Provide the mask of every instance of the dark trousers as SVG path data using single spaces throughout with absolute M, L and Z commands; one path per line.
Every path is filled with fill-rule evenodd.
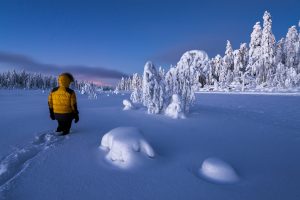
M 74 115 L 72 113 L 60 114 L 55 113 L 55 118 L 58 122 L 58 126 L 56 131 L 58 132 L 62 132 L 64 136 L 65 135 L 67 134 L 71 131 L 70 130 L 72 123 L 73 118 L 74 120 Z

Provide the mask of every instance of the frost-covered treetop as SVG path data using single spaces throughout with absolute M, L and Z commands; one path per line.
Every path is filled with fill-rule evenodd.
M 272 23 L 271 16 L 271 14 L 267 11 L 266 10 L 263 17 L 264 23 Z
M 296 42 L 298 38 L 298 32 L 296 27 L 295 25 L 291 27 L 288 29 L 288 31 L 286 35 L 287 40 L 291 40 L 292 42 Z
M 192 50 L 184 53 L 181 58 L 177 65 L 178 66 L 183 65 L 199 67 L 204 63 L 202 62 L 208 62 L 209 60 L 208 54 L 204 51 L 200 50 Z
M 260 46 L 261 41 L 261 37 L 262 33 L 260 22 L 256 22 L 256 23 L 253 27 L 253 32 L 251 34 L 251 38 L 250 47 L 253 47 L 251 48 L 258 46 Z
M 144 71 L 145 73 L 156 74 L 156 71 L 157 73 L 155 66 L 154 68 L 154 64 L 150 61 L 147 61 L 144 67 Z
M 233 51 L 232 46 L 229 40 L 227 40 L 226 48 L 225 55 L 232 54 Z

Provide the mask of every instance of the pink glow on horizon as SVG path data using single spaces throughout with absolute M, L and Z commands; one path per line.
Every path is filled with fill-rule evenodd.
M 101 80 L 90 77 L 82 77 L 81 76 L 77 77 L 77 80 L 80 81 L 84 81 L 91 82 L 98 86 L 108 86 L 112 87 L 116 84 L 111 83 Z M 116 82 L 115 80 L 114 82 Z

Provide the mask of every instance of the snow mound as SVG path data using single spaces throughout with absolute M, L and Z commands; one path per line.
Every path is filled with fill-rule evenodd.
M 170 104 L 168 106 L 165 111 L 165 115 L 166 115 L 172 118 L 176 119 L 180 118 L 183 119 L 185 118 L 185 116 L 182 109 L 181 105 L 181 101 L 179 95 L 175 94 L 173 95 L 172 96 L 172 100 Z
M 210 181 L 218 183 L 233 183 L 238 181 L 240 179 L 239 178 L 232 166 L 220 159 L 216 158 L 207 158 L 202 164 L 202 166 L 199 172 L 201 176 Z
M 119 167 L 124 168 L 135 166 L 144 162 L 147 157 L 154 158 L 155 156 L 154 150 L 152 148 L 145 139 L 137 128 L 133 127 L 119 127 L 114 129 L 113 129 L 104 135 L 102 138 L 100 147 L 108 151 L 106 157 L 108 161 L 115 165 Z
M 130 100 L 124 99 L 123 102 L 124 107 L 123 110 L 132 110 L 134 108 Z

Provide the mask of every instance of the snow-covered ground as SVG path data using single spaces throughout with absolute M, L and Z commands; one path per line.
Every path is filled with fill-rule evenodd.
M 56 127 L 56 122 L 50 120 L 47 105 L 48 92 L 19 90 L 15 91 L 0 90 L 0 107 L 1 113 L 0 128 L 0 199 L 131 199 L 190 199 L 223 199 L 263 200 L 270 199 L 275 200 L 287 199 L 300 200 L 300 161 L 299 157 L 300 147 L 300 96 L 260 95 L 234 94 L 230 95 L 201 93 L 196 94 L 196 104 L 185 119 L 173 119 L 163 115 L 148 115 L 145 108 L 123 111 L 123 99 L 129 99 L 129 94 L 100 94 L 96 100 L 89 100 L 87 96 L 78 94 L 78 106 L 80 114 L 79 124 L 73 124 L 72 133 L 68 136 L 56 136 L 51 133 Z M 155 157 L 144 156 L 142 160 L 148 163 L 137 167 L 120 168 L 107 159 L 108 152 L 99 147 L 103 136 L 118 127 L 133 127 L 134 136 L 130 140 L 122 134 L 122 128 L 118 129 L 122 137 L 117 136 L 117 149 L 128 149 L 128 141 L 133 142 L 137 138 L 147 142 L 155 152 Z M 144 153 L 136 148 L 129 153 Z

